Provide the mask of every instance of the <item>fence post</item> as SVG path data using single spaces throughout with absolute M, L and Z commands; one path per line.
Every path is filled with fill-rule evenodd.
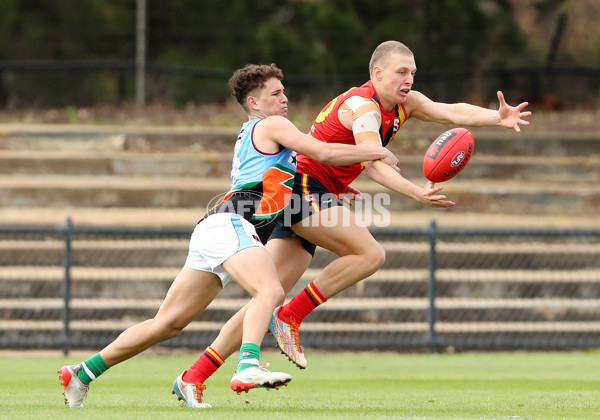
M 436 287 L 436 279 L 437 257 L 436 251 L 437 233 L 437 226 L 435 220 L 432 220 L 430 224 L 429 237 L 430 241 L 429 264 L 429 280 L 428 297 L 429 301 L 428 318 L 429 330 L 428 339 L 431 354 L 437 352 L 436 339 L 435 323 L 436 321 L 435 309 Z
M 137 0 L 136 7 L 136 58 L 135 62 L 136 72 L 136 101 L 138 112 L 143 113 L 146 101 L 146 83 L 145 79 L 146 73 L 146 53 L 147 19 L 146 14 L 147 4 L 147 0 Z
M 70 217 L 65 218 L 65 228 L 64 232 L 65 236 L 64 261 L 64 282 L 63 286 L 64 296 L 64 307 L 63 314 L 64 332 L 63 355 L 68 356 L 71 347 L 70 326 L 69 327 L 70 319 L 71 277 L 72 251 L 71 247 L 72 233 L 72 222 Z

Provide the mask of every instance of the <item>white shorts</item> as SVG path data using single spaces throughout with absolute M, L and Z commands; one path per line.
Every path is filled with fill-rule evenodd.
M 218 213 L 209 216 L 197 224 L 191 236 L 188 255 L 184 267 L 216 274 L 221 280 L 223 287 L 232 279 L 222 266 L 223 262 L 238 252 L 246 248 L 259 246 L 264 247 L 259 238 L 253 225 L 236 213 Z

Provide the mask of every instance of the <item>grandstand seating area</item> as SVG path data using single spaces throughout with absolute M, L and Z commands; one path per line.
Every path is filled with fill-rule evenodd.
M 18 234 L 1 231 L 5 226 L 61 226 L 69 216 L 75 226 L 128 228 L 193 229 L 211 199 L 228 189 L 235 128 L 152 128 L 148 127 L 0 125 L 0 342 L 0 347 L 61 347 L 63 324 L 64 237 L 57 234 Z M 585 347 L 590 343 L 600 343 L 600 236 L 489 236 L 442 237 L 437 243 L 436 329 L 440 346 L 500 348 L 507 347 Z M 459 205 L 449 210 L 428 209 L 396 193 L 387 206 L 390 224 L 384 229 L 427 229 L 433 219 L 441 229 L 562 229 L 598 229 L 600 225 L 600 135 L 583 137 L 517 135 L 504 133 L 498 136 L 475 130 L 476 151 L 467 168 L 456 178 L 446 183 L 444 192 Z M 141 236 L 125 233 L 114 235 L 91 234 L 72 238 L 70 327 L 74 346 L 95 347 L 104 345 L 126 327 L 154 315 L 170 283 L 185 260 L 189 238 L 185 235 Z M 300 332 L 307 347 L 424 347 L 428 333 L 429 241 L 427 236 L 403 234 L 381 236 L 388 258 L 382 270 L 337 296 L 308 317 Z M 227 318 L 249 299 L 237 285 L 231 283 L 198 319 L 169 345 L 199 347 L 207 345 Z M 408 135 L 390 146 L 398 155 L 403 175 L 419 184 L 426 182 L 420 170 L 423 153 L 434 136 Z M 333 256 L 325 250 L 320 250 L 293 293 L 305 286 Z M 354 185 L 364 193 L 373 195 L 386 190 L 361 175 Z

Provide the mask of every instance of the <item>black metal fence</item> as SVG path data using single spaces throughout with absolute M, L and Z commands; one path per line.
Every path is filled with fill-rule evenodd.
M 36 106 L 46 107 L 87 106 L 135 102 L 135 60 L 0 60 L 0 106 L 10 105 L 19 107 Z M 596 106 L 600 101 L 600 67 L 528 67 L 506 69 L 496 68 L 485 71 L 478 75 L 477 91 L 481 94 L 481 100 L 495 102 L 497 89 L 502 89 L 507 97 L 525 100 L 549 108 L 563 108 L 579 106 Z M 220 70 L 189 66 L 148 63 L 146 67 L 147 100 L 184 105 L 189 102 L 223 101 L 230 97 L 227 82 L 232 70 Z M 368 73 L 320 75 L 299 75 L 287 70 L 284 82 L 296 101 L 312 100 L 319 104 L 348 87 L 363 83 L 368 79 Z M 474 89 L 474 75 L 471 69 L 419 72 L 414 88 L 439 101 L 450 102 L 463 101 Z
M 432 221 L 431 225 L 420 229 L 377 230 L 372 232 L 387 251 L 386 263 L 377 273 L 342 292 L 311 314 L 300 328 L 303 345 L 309 348 L 402 349 L 420 348 L 435 351 L 450 349 L 556 349 L 600 347 L 600 229 L 557 230 L 441 229 Z M 51 227 L 0 227 L 0 348 L 62 348 L 66 355 L 72 348 L 100 348 L 112 341 L 122 330 L 155 314 L 169 286 L 185 259 L 191 229 L 130 229 L 73 226 L 68 218 L 64 225 Z M 248 301 L 247 293 L 231 282 L 210 306 L 177 337 L 162 344 L 171 347 L 202 348 L 211 343 L 226 320 Z M 292 292 L 292 296 L 307 285 L 335 255 L 320 249 L 306 273 Z

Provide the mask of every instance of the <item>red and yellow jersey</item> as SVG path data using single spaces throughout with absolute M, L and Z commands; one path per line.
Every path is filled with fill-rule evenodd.
M 330 101 L 319 114 L 313 123 L 309 134 L 317 139 L 329 143 L 355 144 L 354 136 L 352 130 L 343 126 L 338 117 L 338 109 L 345 100 L 353 96 L 358 96 L 374 100 L 379 106 L 382 118 L 380 133 L 383 146 L 387 145 L 394 137 L 399 128 L 407 120 L 408 115 L 403 105 L 396 105 L 392 111 L 388 113 L 382 107 L 372 82 L 368 82 L 359 87 L 354 87 Z M 343 166 L 333 166 L 320 163 L 306 156 L 298 154 L 297 171 L 318 179 L 331 192 L 337 194 L 344 192 L 345 188 L 364 170 L 364 163 L 359 163 Z

